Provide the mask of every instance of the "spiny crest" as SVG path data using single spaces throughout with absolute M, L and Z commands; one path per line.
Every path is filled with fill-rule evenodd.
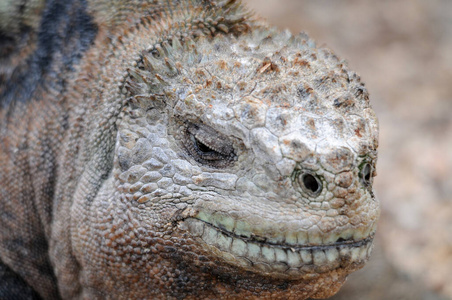
M 240 1 L 233 0 L 225 1 L 209 1 L 206 6 L 187 1 L 181 3 L 176 7 L 169 7 L 171 17 L 166 17 L 162 14 L 157 22 L 152 15 L 141 19 L 141 24 L 136 28 L 134 27 L 120 35 L 120 41 L 130 38 L 130 34 L 139 29 L 153 28 L 159 33 L 150 35 L 160 36 L 159 41 L 156 41 L 142 53 L 138 62 L 132 66 L 139 68 L 138 72 L 128 68 L 128 75 L 124 84 L 120 84 L 121 93 L 126 94 L 148 93 L 153 92 L 159 83 L 166 84 L 165 76 L 172 77 L 178 73 L 181 66 L 177 64 L 174 53 L 179 51 L 188 52 L 187 63 L 197 60 L 197 46 L 203 39 L 225 34 L 231 34 L 238 36 L 249 31 L 250 26 L 247 22 L 251 15 L 242 6 Z
M 286 107 L 297 107 L 302 106 L 303 110 L 320 111 L 326 107 L 331 107 L 341 113 L 346 114 L 369 107 L 367 92 L 356 73 L 349 71 L 345 62 L 341 61 L 329 50 L 316 47 L 315 43 L 305 34 L 295 36 L 287 31 L 281 33 L 273 29 L 258 29 L 239 37 L 219 35 L 214 37 L 202 35 L 193 39 L 189 37 L 168 39 L 143 52 L 141 60 L 137 64 L 136 68 L 128 70 L 130 76 L 126 80 L 123 92 L 130 96 L 138 95 L 163 96 L 167 87 L 173 90 L 183 85 L 187 86 L 202 99 L 222 98 L 227 93 L 234 94 L 236 100 L 248 94 L 252 93 L 254 97 L 267 100 Z
M 197 53 L 194 41 L 190 38 L 186 38 L 182 43 L 177 39 L 172 39 L 172 45 L 170 45 L 168 41 L 155 45 L 151 51 L 143 51 L 141 58 L 136 67 L 127 69 L 129 76 L 125 81 L 123 93 L 130 95 L 141 95 L 158 93 L 162 85 L 169 85 L 167 78 L 173 77 L 179 74 L 182 67 L 180 60 L 182 53 L 187 52 L 191 53 L 188 63 L 193 61 L 193 55 L 196 55 Z

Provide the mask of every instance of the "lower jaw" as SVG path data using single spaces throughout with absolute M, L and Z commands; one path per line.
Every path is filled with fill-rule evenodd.
M 301 246 L 273 245 L 255 241 L 248 241 L 224 232 L 200 220 L 189 218 L 184 223 L 193 236 L 197 238 L 211 254 L 229 264 L 251 272 L 275 278 L 295 280 L 312 280 L 334 270 L 342 269 L 347 273 L 360 269 L 369 258 L 373 244 L 373 237 L 371 236 L 360 241 L 339 243 L 332 245 L 310 246 Z

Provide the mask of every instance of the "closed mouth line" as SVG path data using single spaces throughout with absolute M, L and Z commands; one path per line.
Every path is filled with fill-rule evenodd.
M 197 219 L 205 224 L 210 227 L 220 232 L 229 237 L 233 238 L 240 239 L 246 242 L 250 242 L 264 246 L 270 246 L 280 248 L 284 250 L 298 251 L 303 250 L 326 250 L 334 248 L 340 249 L 343 248 L 357 248 L 365 245 L 373 241 L 374 236 L 373 234 L 361 240 L 357 241 L 352 239 L 344 240 L 343 238 L 339 238 L 336 242 L 328 244 L 322 245 L 298 245 L 280 244 L 272 242 L 267 241 L 266 238 L 253 235 L 250 237 L 235 234 L 229 231 L 224 228 L 218 227 L 203 220 Z

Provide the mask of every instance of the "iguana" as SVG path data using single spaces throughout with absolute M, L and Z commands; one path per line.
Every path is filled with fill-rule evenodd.
M 186 0 L 97 0 L 24 0 L 17 3 L 11 0 L 0 3 L 0 229 L 0 299 L 299 299 L 328 297 L 337 292 L 348 274 L 362 267 L 370 255 L 380 207 L 372 189 L 378 145 L 377 119 L 370 105 L 368 93 L 359 76 L 332 52 L 317 45 L 304 34 L 295 35 L 275 29 L 245 9 L 240 1 Z

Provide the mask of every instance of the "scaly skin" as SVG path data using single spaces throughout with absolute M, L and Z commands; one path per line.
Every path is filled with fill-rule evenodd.
M 14 85 L 27 66 L 11 54 L 2 58 L 10 64 L 1 75 L 2 106 L 0 128 L 1 192 L 0 205 L 2 230 L 0 234 L 0 279 L 31 289 L 43 298 L 88 299 L 289 299 L 324 298 L 335 294 L 349 273 L 362 267 L 370 255 L 379 209 L 372 188 L 378 145 L 378 126 L 364 86 L 357 75 L 328 50 L 319 48 L 306 36 L 279 32 L 251 16 L 235 1 L 135 2 L 88 2 L 86 8 L 81 1 L 78 7 L 92 17 L 93 26 L 80 28 L 91 33 L 80 36 L 81 43 L 75 45 L 76 35 L 55 52 L 49 73 L 44 74 L 33 90 Z M 12 297 L 14 288 L 0 284 L 0 294 Z M 76 52 L 69 66 L 58 57 Z

